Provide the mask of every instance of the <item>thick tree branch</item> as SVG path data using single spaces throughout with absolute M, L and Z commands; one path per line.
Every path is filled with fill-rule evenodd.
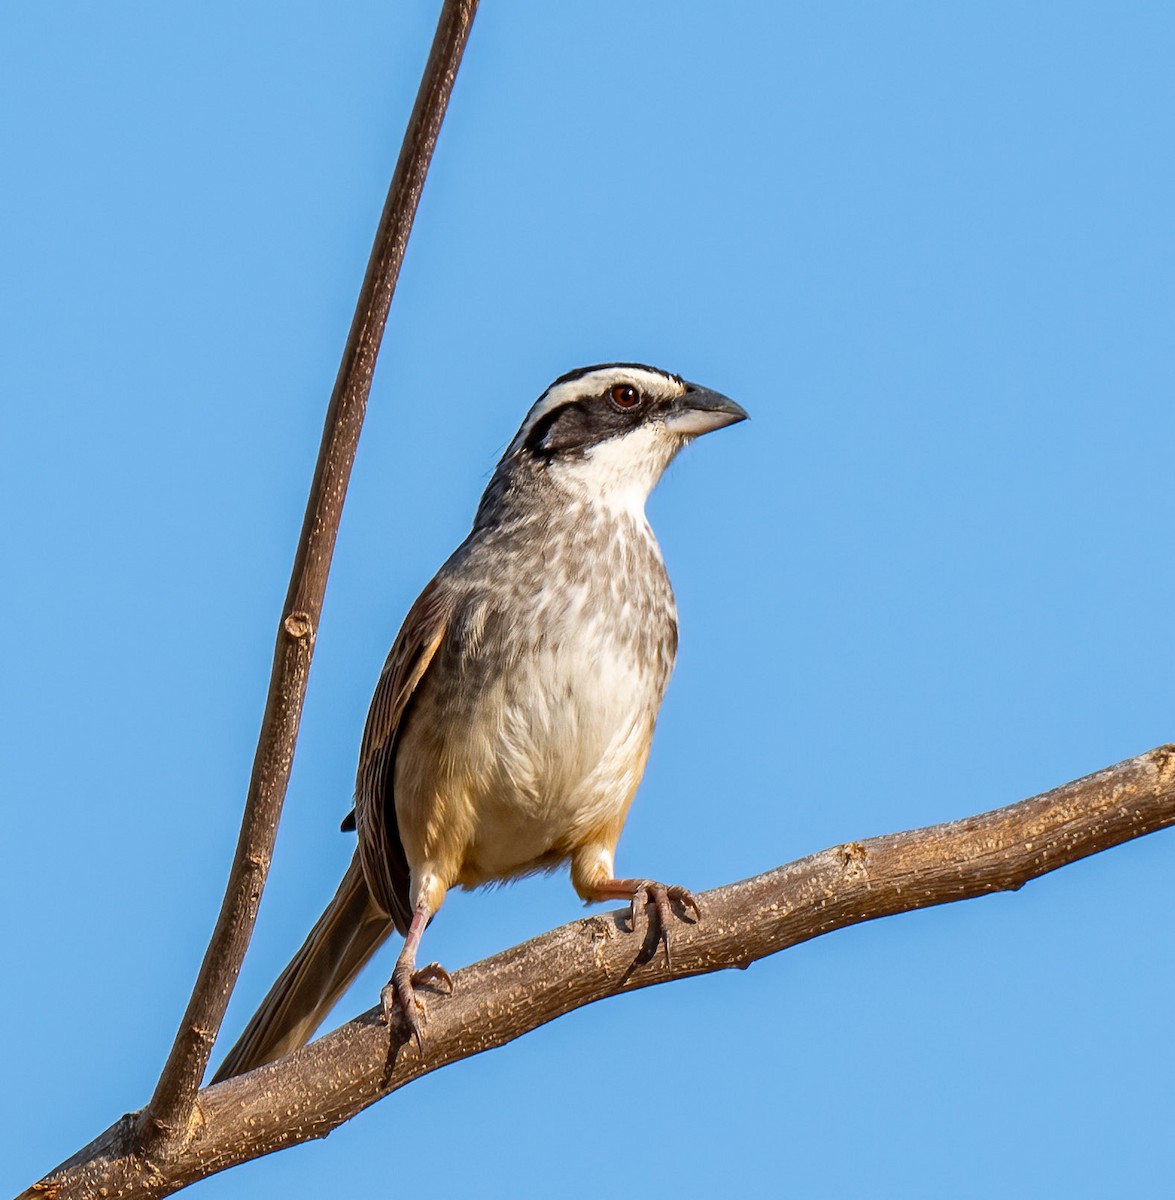
M 445 0 L 429 57 L 390 186 L 325 421 L 324 432 L 278 634 L 268 695 L 239 838 L 221 910 L 183 1020 L 153 1096 L 131 1136 L 143 1157 L 163 1161 L 191 1138 L 197 1092 L 249 942 L 269 865 L 292 762 L 326 582 L 386 318 L 430 161 L 477 5 L 475 0 Z
M 631 936 L 623 910 L 586 918 L 457 972 L 453 996 L 429 996 L 427 1038 L 422 1056 L 398 1027 L 390 1037 L 375 1008 L 285 1059 L 200 1092 L 191 1139 L 164 1165 L 147 1163 L 135 1154 L 130 1138 L 135 1118 L 128 1116 L 26 1194 L 77 1198 L 156 1198 L 241 1162 L 326 1134 L 383 1096 L 440 1067 L 510 1041 L 576 1008 L 623 991 L 731 967 L 745 967 L 760 958 L 854 923 L 1018 887 L 1068 863 L 1175 823 L 1175 746 L 1164 746 L 1018 804 L 958 821 L 834 847 L 753 878 L 702 895 L 702 922 L 675 926 L 672 969 L 643 934 Z

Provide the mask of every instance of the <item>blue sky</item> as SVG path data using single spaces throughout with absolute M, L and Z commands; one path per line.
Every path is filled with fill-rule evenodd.
M 678 592 L 683 644 L 645 782 L 620 847 L 619 868 L 706 889 L 838 842 L 998 807 L 1173 738 L 1173 521 L 1175 10 L 1161 3 L 1067 3 L 487 3 L 476 22 L 396 297 L 336 556 L 277 858 L 226 1032 L 235 1033 L 332 892 L 353 844 L 339 833 L 370 689 L 404 610 L 466 529 L 495 459 L 546 382 L 571 366 L 613 358 L 652 361 L 735 396 L 754 420 L 690 448 L 649 506 Z M 147 1098 L 176 1027 L 220 900 L 263 703 L 272 643 L 327 398 L 437 4 L 7 4 L 0 13 L 0 389 L 9 417 L 0 447 L 6 542 L 2 903 L 8 959 L 3 1180 L 13 1192 Z M 778 1192 L 827 1197 L 1149 1196 L 1166 1190 L 1173 1105 L 1172 834 L 1160 834 L 1073 866 L 1019 892 L 846 930 L 752 967 L 602 1003 L 410 1087 L 330 1137 L 199 1184 L 202 1198 L 473 1188 L 482 1196 Z M 566 877 L 451 898 L 426 947 L 452 969 L 582 914 Z M 389 952 L 340 1006 L 339 1021 L 376 1001 Z

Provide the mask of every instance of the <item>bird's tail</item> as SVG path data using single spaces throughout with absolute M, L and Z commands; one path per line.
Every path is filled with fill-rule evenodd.
M 394 929 L 392 921 L 371 899 L 357 854 L 353 859 L 333 899 L 287 967 L 283 971 L 211 1080 L 213 1084 L 246 1072 L 289 1053 L 306 1043 L 370 957 Z

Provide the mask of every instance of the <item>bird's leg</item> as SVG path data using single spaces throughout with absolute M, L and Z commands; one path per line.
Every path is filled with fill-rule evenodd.
M 416 1042 L 419 1049 L 423 1050 L 423 1033 L 420 1016 L 423 1005 L 416 998 L 415 989 L 417 985 L 441 983 L 452 992 L 452 981 L 447 971 L 434 961 L 418 971 L 415 966 L 416 957 L 423 932 L 432 914 L 427 903 L 423 899 L 417 903 L 407 937 L 394 967 L 391 978 L 381 993 L 384 1018 L 390 1027 L 394 1008 L 398 1003 L 411 1036 Z
M 694 922 L 701 919 L 701 908 L 689 890 L 679 885 L 666 885 L 647 879 L 622 879 L 609 878 L 589 883 L 579 891 L 588 901 L 602 901 L 622 899 L 630 899 L 630 920 L 634 933 L 637 929 L 639 908 L 652 904 L 656 926 L 656 939 L 664 947 L 667 966 L 672 967 L 670 948 L 670 929 L 673 918 L 672 904 L 676 901 L 685 915 L 692 910 Z

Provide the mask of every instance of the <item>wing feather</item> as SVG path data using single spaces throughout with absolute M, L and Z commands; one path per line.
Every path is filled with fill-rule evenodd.
M 387 912 L 401 933 L 406 933 L 411 919 L 410 872 L 398 830 L 393 790 L 396 747 L 415 693 L 449 628 L 454 606 L 451 593 L 435 578 L 424 590 L 410 610 L 390 652 L 374 692 L 361 744 L 355 796 L 355 821 L 359 836 L 359 853 L 366 882 L 376 902 Z

